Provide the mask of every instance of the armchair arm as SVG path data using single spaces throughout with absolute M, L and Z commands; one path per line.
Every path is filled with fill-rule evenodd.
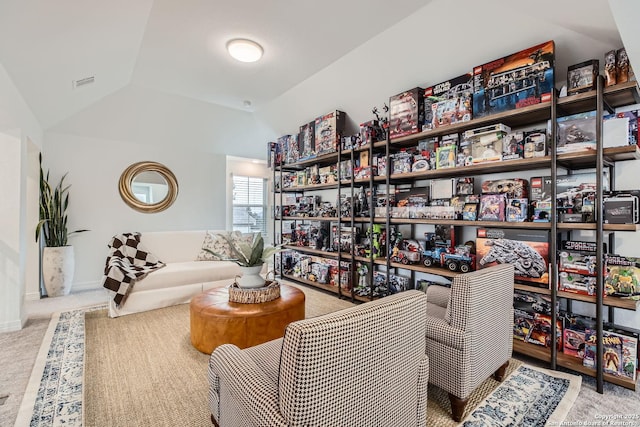
M 429 375 L 429 359 L 426 354 L 420 362 L 418 369 L 418 394 L 417 420 L 416 427 L 422 427 L 426 425 L 427 417 L 427 395 Z
M 426 338 L 459 350 L 463 350 L 465 344 L 470 337 L 470 333 L 454 327 L 452 326 L 443 319 L 426 315 Z
M 287 424 L 279 410 L 278 397 L 278 387 L 260 368 L 251 357 L 234 345 L 226 344 L 219 347 L 212 353 L 210 363 L 212 371 L 219 377 L 220 391 L 220 406 L 224 405 L 227 400 L 233 402 L 234 407 L 239 409 L 248 418 L 243 425 L 252 426 L 286 426 Z M 224 422 L 224 415 L 222 420 L 218 420 Z M 223 414 L 224 410 L 219 411 Z

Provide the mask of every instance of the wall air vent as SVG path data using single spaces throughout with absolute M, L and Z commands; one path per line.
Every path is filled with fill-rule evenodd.
M 95 76 L 91 76 L 89 77 L 88 77 L 76 80 L 73 81 L 73 88 L 76 88 L 92 84 L 95 82 Z

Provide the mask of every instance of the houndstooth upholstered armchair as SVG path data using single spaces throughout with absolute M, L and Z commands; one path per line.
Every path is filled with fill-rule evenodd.
M 493 374 L 498 381 L 502 380 L 512 354 L 513 338 L 513 305 L 514 271 L 512 264 L 494 266 L 474 272 L 456 276 L 453 280 L 450 288 L 441 286 L 429 286 L 427 290 L 427 352 L 430 362 L 429 382 L 448 392 L 452 409 L 452 418 L 459 422 L 463 416 L 468 397 L 478 385 Z
M 420 291 L 408 291 L 329 314 L 292 323 L 287 327 L 284 338 L 242 350 L 231 344 L 220 345 L 211 355 L 209 366 L 210 393 L 209 398 L 212 422 L 221 427 L 252 427 L 303 426 L 344 427 L 353 426 L 424 427 L 426 423 L 428 372 L 428 359 L 425 354 L 425 324 L 426 296 Z

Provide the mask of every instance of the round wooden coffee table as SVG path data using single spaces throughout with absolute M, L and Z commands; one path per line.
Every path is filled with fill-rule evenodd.
M 192 345 L 201 352 L 211 354 L 214 349 L 220 345 L 230 343 L 242 348 L 249 347 L 282 337 L 288 324 L 305 318 L 305 294 L 295 287 L 281 284 L 280 297 L 270 302 L 251 304 L 229 302 L 228 288 L 213 288 L 195 296 L 190 303 L 190 333 Z

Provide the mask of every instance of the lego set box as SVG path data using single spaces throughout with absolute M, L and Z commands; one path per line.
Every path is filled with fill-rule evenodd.
M 315 123 L 314 136 L 315 134 L 315 150 L 317 155 L 321 155 L 337 151 L 337 148 L 340 141 L 340 138 L 344 132 L 345 122 L 345 113 L 341 111 L 335 110 L 323 116 L 316 118 Z
M 417 87 L 394 96 L 390 97 L 389 114 L 390 138 L 392 139 L 421 132 L 424 119 L 424 110 L 423 95 L 424 89 Z
M 573 115 L 561 117 L 557 119 L 557 140 L 556 151 L 558 154 L 596 149 L 596 111 L 590 111 Z
M 549 232 L 545 230 L 530 230 L 483 228 L 477 228 L 476 248 L 477 264 L 479 269 L 498 264 L 514 264 L 516 282 L 547 288 L 549 284 L 548 266 L 549 254 Z
M 300 126 L 299 133 L 299 146 L 300 160 L 304 160 L 312 158 L 316 155 L 315 144 L 315 121 Z
M 474 77 L 473 112 L 474 119 L 497 113 L 549 101 L 555 86 L 554 77 L 554 55 L 555 47 L 552 40 L 473 68 Z
M 472 73 L 467 73 L 460 76 L 435 85 L 425 89 L 424 94 L 424 120 L 422 130 L 429 130 L 455 123 L 467 121 L 471 120 L 473 116 L 472 109 L 473 85 L 473 78 Z
M 557 178 L 557 204 L 558 222 L 595 222 L 594 207 L 596 188 L 596 174 L 591 172 L 559 176 Z M 543 177 L 532 177 L 530 181 L 530 198 L 537 208 L 541 209 L 544 204 L 549 204 L 549 210 L 546 221 L 550 213 L 551 193 L 551 179 L 548 175 Z M 607 171 L 603 171 L 602 185 L 604 191 L 608 191 L 609 185 L 609 175 Z
M 596 89 L 596 79 L 599 73 L 599 60 L 594 59 L 570 66 L 569 65 L 567 75 L 567 94 L 571 95 Z

